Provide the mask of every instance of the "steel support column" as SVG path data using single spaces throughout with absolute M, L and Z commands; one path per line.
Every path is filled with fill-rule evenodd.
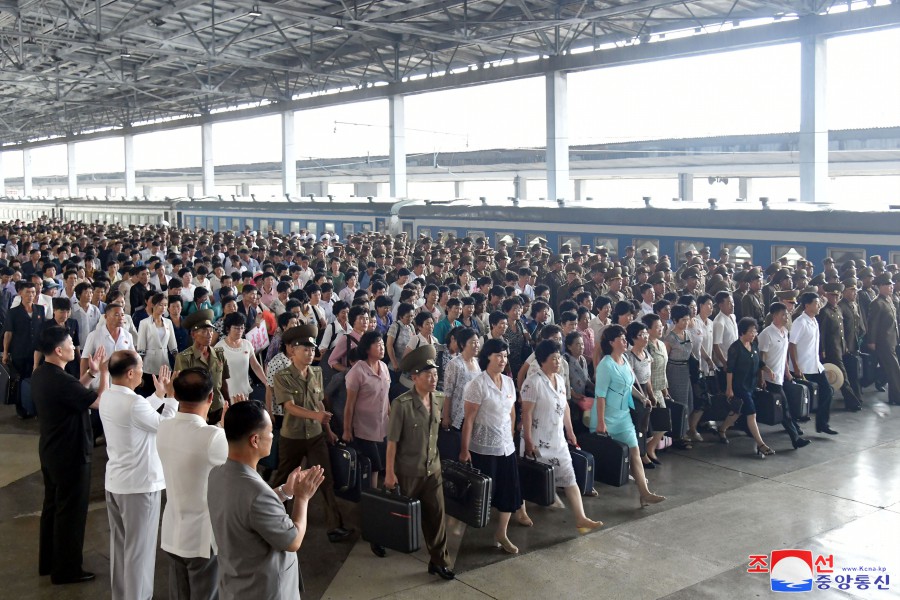
M 567 89 L 567 74 L 558 71 L 546 74 L 546 123 L 547 139 L 546 148 L 547 182 L 547 199 L 552 201 L 569 196 L 569 155 Z
M 68 188 L 67 192 L 69 197 L 78 197 L 78 186 L 75 142 L 69 142 L 66 144 L 67 156 L 67 174 Z
M 295 140 L 294 121 L 294 111 L 286 111 L 281 114 L 282 134 L 282 194 L 296 195 L 297 191 L 297 176 Z
M 134 136 L 130 134 L 125 134 L 123 139 L 124 147 L 125 188 L 125 197 L 129 199 L 133 198 L 136 194 L 136 181 L 134 157 Z
M 32 161 L 30 149 L 27 148 L 22 151 L 23 175 L 23 196 L 28 197 L 32 196 L 33 192 L 32 181 Z
M 405 198 L 407 194 L 407 167 L 406 162 L 404 98 L 401 94 L 389 97 L 389 128 L 390 142 L 389 154 L 390 166 L 390 196 L 396 198 Z
M 801 202 L 825 202 L 828 173 L 828 130 L 826 108 L 826 38 L 819 36 L 804 38 L 801 42 L 801 112 L 799 141 L 800 159 L 800 174 Z
M 678 197 L 683 201 L 692 201 L 694 194 L 694 177 L 692 173 L 679 173 L 678 178 Z
M 211 123 L 202 123 L 201 128 L 202 175 L 202 191 L 204 196 L 211 196 L 215 195 L 215 184 L 213 154 L 213 135 Z

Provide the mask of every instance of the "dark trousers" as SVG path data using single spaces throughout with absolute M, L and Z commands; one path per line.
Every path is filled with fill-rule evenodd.
M 889 403 L 894 404 L 900 404 L 900 366 L 895 346 L 876 344 L 875 354 L 877 355 L 888 385 Z
M 827 428 L 829 426 L 831 405 L 833 397 L 832 389 L 824 373 L 817 373 L 813 374 L 803 374 L 806 379 L 815 383 L 818 385 L 818 395 L 819 401 L 815 419 L 815 426 L 817 431 Z
M 797 422 L 790 410 L 790 405 L 784 392 L 783 386 L 766 381 L 766 390 L 774 396 L 776 400 L 780 400 L 783 408 L 783 415 L 782 426 L 789 435 L 793 444 L 800 436 Z
M 214 553 L 208 558 L 197 557 L 185 558 L 166 552 L 169 565 L 169 600 L 216 600 L 218 596 L 218 570 L 217 557 Z
M 862 401 L 862 392 L 859 377 L 859 371 L 861 367 L 860 361 L 862 360 L 859 354 L 845 354 L 842 358 L 846 368 L 847 374 L 851 388 L 856 395 L 856 397 Z
M 40 523 L 39 562 L 39 574 L 44 575 L 50 574 L 55 578 L 67 578 L 78 574 L 82 571 L 83 548 L 90 490 L 91 465 L 89 463 L 60 468 L 52 468 L 42 467 L 45 491 Z
M 324 470 L 324 480 L 319 489 L 325 501 L 325 514 L 327 527 L 329 531 L 343 526 L 335 495 L 329 452 L 325 433 L 310 439 L 296 439 L 288 438 L 282 435 L 279 440 L 279 458 L 278 467 L 272 483 L 274 488 L 286 482 L 288 475 L 299 466 L 305 457 L 309 466 L 320 465 Z
M 403 494 L 412 499 L 418 499 L 421 504 L 421 510 L 423 537 L 433 563 L 438 566 L 450 567 L 445 524 L 445 504 L 442 483 L 442 476 L 439 472 L 425 477 L 414 477 L 398 475 L 398 482 Z
M 855 392 L 851 386 L 850 378 L 842 356 L 826 353 L 826 362 L 834 364 L 840 369 L 843 377 L 843 383 L 841 387 L 841 391 L 844 401 L 845 408 L 849 410 L 854 410 L 860 407 L 862 403 L 859 396 Z
M 21 379 L 30 379 L 34 364 L 33 359 L 33 354 L 26 357 L 21 357 L 11 356 L 11 365 L 17 377 Z M 21 417 L 35 416 L 27 411 L 22 403 L 22 390 L 21 381 L 16 387 L 16 394 L 14 400 L 17 414 Z

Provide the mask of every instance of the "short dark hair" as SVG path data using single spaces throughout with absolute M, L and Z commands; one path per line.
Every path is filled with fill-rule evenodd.
M 578 339 L 582 339 L 583 335 L 578 331 L 573 331 L 566 336 L 564 341 L 566 349 L 573 345 Z
M 65 328 L 57 326 L 53 326 L 42 331 L 38 340 L 37 348 L 42 354 L 47 355 L 51 354 L 64 343 L 66 339 L 70 337 L 69 333 Z
M 398 307 L 397 312 L 397 319 L 398 321 L 407 315 L 415 310 L 415 307 L 410 303 L 405 302 L 401 302 Z
M 622 336 L 626 336 L 626 330 L 621 325 L 614 324 L 604 328 L 601 338 L 601 349 L 604 355 L 608 355 L 612 354 L 612 341 Z
M 494 327 L 502 321 L 504 320 L 508 320 L 508 315 L 501 311 L 492 311 L 489 316 L 489 323 L 490 327 Z
M 352 328 L 355 324 L 356 320 L 361 316 L 368 316 L 368 306 L 354 305 L 350 310 L 348 314 L 348 323 Z
M 123 376 L 130 370 L 138 366 L 140 358 L 136 352 L 129 350 L 121 350 L 113 353 L 109 360 L 109 375 L 113 378 Z
M 265 407 L 261 402 L 253 400 L 236 403 L 227 410 L 224 419 L 224 426 L 226 438 L 229 442 L 236 442 L 244 439 L 253 433 L 260 431 L 265 425 L 266 411 Z
M 182 370 L 173 381 L 173 386 L 176 398 L 179 402 L 198 403 L 206 401 L 213 389 L 213 382 L 207 370 L 199 367 L 193 367 Z
M 773 315 L 787 310 L 787 306 L 780 302 L 773 302 L 769 308 L 769 313 Z
M 478 332 L 469 327 L 458 327 L 452 332 L 456 340 L 458 346 L 460 350 L 465 346 L 470 339 L 477 336 Z
M 732 298 L 731 292 L 726 291 L 720 291 L 715 295 L 714 300 L 717 307 L 724 303 L 727 299 Z
M 681 319 L 690 315 L 690 311 L 689 307 L 683 304 L 676 304 L 671 307 L 670 315 L 673 322 L 676 322 Z
M 812 292 L 808 292 L 801 295 L 799 299 L 799 304 L 805 308 L 808 304 L 814 302 L 818 302 L 819 297 L 817 293 Z
M 755 318 L 749 317 L 743 317 L 738 323 L 737 328 L 739 336 L 743 336 L 751 327 L 757 329 L 758 329 L 758 324 Z
M 641 321 L 637 320 L 630 323 L 626 329 L 626 338 L 629 344 L 633 345 L 634 341 L 638 336 L 642 332 L 648 329 L 647 325 Z M 659 319 L 658 315 L 653 315 L 658 317 Z
M 375 345 L 382 340 L 381 334 L 377 331 L 367 331 L 361 336 L 357 345 L 357 355 L 359 360 L 365 361 L 368 357 L 371 347 Z
M 492 338 L 487 340 L 480 351 L 478 359 L 479 367 L 482 371 L 486 370 L 489 363 L 490 356 L 497 353 L 509 351 L 509 346 L 505 340 L 501 339 Z
M 70 299 L 66 297 L 53 297 L 52 300 L 52 308 L 54 311 L 57 310 L 70 311 L 72 307 Z
M 536 361 L 539 365 L 543 365 L 546 360 L 555 353 L 561 353 L 561 347 L 559 343 L 548 339 L 545 339 L 538 344 L 534 352 Z
M 434 320 L 432 313 L 424 311 L 417 314 L 414 319 L 415 325 L 420 328 L 421 328 L 428 319 Z
M 223 322 L 223 331 L 226 335 L 231 328 L 240 326 L 246 328 L 248 320 L 246 316 L 242 313 L 235 311 L 225 316 Z

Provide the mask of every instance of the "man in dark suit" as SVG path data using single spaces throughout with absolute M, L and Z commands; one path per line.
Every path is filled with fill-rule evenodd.
M 889 387 L 889 403 L 900 405 L 900 366 L 896 351 L 899 337 L 897 315 L 892 299 L 893 289 L 893 282 L 889 273 L 884 273 L 875 278 L 874 284 L 878 291 L 878 297 L 869 304 L 867 319 L 867 341 L 869 349 L 875 352 L 881 367 L 884 371 Z
M 44 307 L 39 305 L 35 301 L 38 292 L 33 282 L 22 280 L 17 285 L 17 290 L 21 298 L 21 304 L 10 309 L 3 327 L 3 364 L 12 366 L 18 376 L 23 379 L 30 379 L 34 364 L 34 345 L 45 318 Z M 23 405 L 21 394 L 16 397 L 17 415 L 24 419 L 35 416 L 30 408 Z
M 40 416 L 39 454 L 45 490 L 40 526 L 39 575 L 50 575 L 52 584 L 78 583 L 93 580 L 95 575 L 82 569 L 84 535 L 90 488 L 90 467 L 93 439 L 89 408 L 98 406 L 98 397 L 107 387 L 107 367 L 102 347 L 89 360 L 89 369 L 80 381 L 64 370 L 67 363 L 74 360 L 75 346 L 68 332 L 63 327 L 53 327 L 42 331 L 37 347 L 44 356 L 44 363 L 36 369 L 32 391 Z M 99 374 L 99 388 L 95 391 L 88 389 L 87 384 Z

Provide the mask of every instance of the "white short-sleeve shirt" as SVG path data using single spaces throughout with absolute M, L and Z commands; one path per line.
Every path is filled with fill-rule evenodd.
M 819 359 L 820 335 L 818 322 L 804 312 L 792 324 L 789 339 L 791 344 L 796 344 L 797 368 L 804 374 L 814 374 L 823 372 L 824 368 Z
M 734 314 L 727 315 L 720 312 L 713 321 L 713 343 L 720 346 L 723 355 L 727 356 L 728 350 L 733 343 L 738 339 L 737 324 Z
M 487 373 L 483 373 L 468 383 L 464 390 L 464 401 L 479 405 L 479 410 L 475 418 L 469 447 L 470 451 L 483 455 L 508 456 L 515 451 L 512 435 L 511 411 L 516 401 L 516 392 L 512 379 L 505 375 L 501 376 L 501 387 L 498 387 Z
M 764 370 L 764 377 L 766 381 L 779 385 L 783 384 L 785 374 L 786 360 L 788 353 L 788 331 L 772 324 L 763 329 L 757 338 L 759 351 L 764 353 L 764 363 L 772 372 L 775 377 L 771 377 Z

